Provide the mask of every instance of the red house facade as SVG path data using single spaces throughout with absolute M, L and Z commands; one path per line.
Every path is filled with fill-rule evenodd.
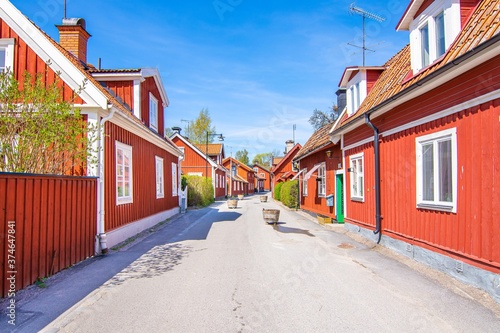
M 333 125 L 328 124 L 316 131 L 308 140 L 295 156 L 294 161 L 298 163 L 300 171 L 293 178 L 299 180 L 300 188 L 300 205 L 301 209 L 315 214 L 336 219 L 339 222 L 343 222 L 343 183 L 344 172 L 342 162 L 342 154 L 339 145 L 334 145 L 330 140 L 329 132 Z
M 367 89 L 367 76 L 359 75 L 344 76 L 342 80 L 347 90 L 348 113 L 330 135 L 333 142 L 340 140 L 345 166 L 345 219 L 347 228 L 360 229 L 366 235 L 385 245 L 489 292 L 496 300 L 500 302 L 500 289 L 494 287 L 500 272 L 500 224 L 497 218 L 500 199 L 497 179 L 500 168 L 498 147 L 500 143 L 499 129 L 500 105 L 500 15 L 497 1 L 459 1 L 453 4 L 434 1 L 412 1 L 398 25 L 397 30 L 410 30 L 411 43 L 386 63 L 365 98 L 358 106 L 355 101 L 359 98 L 360 90 Z
M 271 177 L 272 191 L 277 183 L 284 182 L 291 179 L 295 176 L 297 172 L 293 169 L 293 160 L 295 156 L 302 147 L 299 143 L 294 145 L 293 141 L 289 140 L 286 147 L 285 156 L 276 160 L 276 165 L 273 159 L 273 166 L 270 171 L 271 173 Z
M 198 176 L 211 178 L 214 190 L 214 199 L 222 198 L 227 195 L 226 178 L 227 170 L 217 161 L 222 161 L 224 154 L 224 150 L 221 144 L 209 144 L 209 153 L 213 152 L 208 157 L 205 153 L 206 147 L 203 151 L 198 148 L 206 145 L 197 145 L 193 144 L 187 139 L 177 132 L 171 138 L 174 143 L 180 150 L 184 152 L 184 158 L 181 164 L 181 171 L 183 175 L 198 175 Z
M 255 189 L 259 192 L 266 191 L 270 191 L 271 189 L 271 175 L 270 171 L 266 168 L 258 164 L 254 164 L 253 169 L 255 172 Z
M 245 195 L 253 194 L 255 186 L 255 171 L 243 163 L 231 157 L 227 157 L 223 162 L 224 167 L 230 171 L 227 181 L 228 187 L 228 195 L 233 196 L 242 194 Z
M 163 138 L 163 110 L 169 103 L 157 70 L 133 70 L 137 85 L 125 78 L 127 71 L 113 70 L 106 74 L 113 75 L 113 79 L 98 79 L 100 71 L 86 64 L 87 41 L 89 36 L 84 19 L 65 19 L 58 28 L 60 32 L 60 44 L 44 33 L 9 2 L 3 2 L 0 12 L 0 50 L 5 56 L 1 67 L 10 69 L 18 80 L 22 81 L 24 72 L 44 74 L 47 84 L 54 82 L 59 72 L 64 99 L 73 103 L 75 107 L 80 108 L 90 126 L 101 125 L 95 156 L 96 163 L 89 160 L 85 174 L 99 177 L 99 190 L 96 253 L 104 252 L 110 247 L 165 219 L 178 213 L 179 205 L 177 194 L 179 158 L 183 155 L 172 142 Z M 113 85 L 117 83 L 133 86 L 134 96 L 128 96 Z M 152 114 L 157 118 L 147 118 Z M 85 81 L 84 90 L 80 89 Z M 157 103 L 150 103 L 153 98 Z

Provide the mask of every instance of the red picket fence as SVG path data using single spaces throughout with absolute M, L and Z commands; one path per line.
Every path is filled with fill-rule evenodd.
M 37 279 L 50 276 L 93 255 L 96 231 L 97 213 L 97 177 L 75 177 L 44 175 L 35 175 L 0 173 L 0 297 L 8 297 L 13 292 L 34 283 Z

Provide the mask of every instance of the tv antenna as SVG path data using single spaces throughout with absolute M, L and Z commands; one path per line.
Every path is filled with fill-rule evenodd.
M 379 22 L 384 22 L 385 18 L 382 17 L 373 13 L 368 12 L 360 8 L 355 6 L 355 2 L 350 5 L 349 12 L 352 14 L 356 14 L 362 16 L 363 21 L 362 28 L 363 29 L 362 36 L 362 43 L 363 43 L 361 47 L 360 46 L 349 43 L 347 44 L 349 45 L 360 48 L 362 49 L 363 57 L 363 61 L 362 63 L 364 67 L 365 65 L 365 52 L 368 51 L 375 52 L 375 51 L 367 48 L 365 44 L 366 37 L 365 28 L 365 24 L 366 18 L 369 18 Z

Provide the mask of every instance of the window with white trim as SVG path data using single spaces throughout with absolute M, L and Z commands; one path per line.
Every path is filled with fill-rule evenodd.
M 324 163 L 317 169 L 317 175 L 318 193 L 318 197 L 325 197 L 326 195 L 326 167 Z
M 417 207 L 422 208 L 447 211 L 456 212 L 457 192 L 457 153 L 456 128 L 451 129 L 431 134 L 416 138 L 416 155 Z
M 157 156 L 155 156 L 155 160 L 156 178 L 156 198 L 164 198 L 164 165 L 163 158 L 161 158 Z
M 412 21 L 409 28 L 410 30 L 411 58 L 412 68 L 415 73 L 428 66 L 441 57 L 446 51 L 461 30 L 461 25 L 460 2 L 453 0 L 437 0 L 432 2 L 429 6 Z
M 174 197 L 178 195 L 178 188 L 177 165 L 176 163 L 172 163 L 172 172 L 171 170 L 172 176 L 172 196 L 174 196 Z
M 351 182 L 350 187 L 350 191 L 351 199 L 360 201 L 364 201 L 364 153 L 354 155 L 350 156 L 350 178 Z
M 4 72 L 8 70 L 12 71 L 13 70 L 14 60 L 14 46 L 15 40 L 12 38 L 6 38 L 4 39 L 0 39 L 0 72 Z
M 133 183 L 132 160 L 132 147 L 128 145 L 122 143 L 118 141 L 115 141 L 116 157 L 116 193 L 117 205 L 121 204 L 132 203 L 133 201 Z
M 150 127 L 155 130 L 158 131 L 158 100 L 154 97 L 152 93 L 150 93 L 149 96 L 149 111 Z
M 305 179 L 305 177 L 303 177 L 302 182 L 302 192 L 303 196 L 308 196 L 308 179 Z M 305 168 L 303 170 L 303 175 L 306 175 L 308 170 L 309 169 Z

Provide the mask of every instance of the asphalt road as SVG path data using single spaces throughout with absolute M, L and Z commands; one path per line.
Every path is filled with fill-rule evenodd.
M 325 228 L 303 215 L 286 209 L 273 202 L 261 203 L 258 195 L 241 200 L 237 209 L 228 209 L 224 202 L 198 213 L 197 218 L 168 226 L 122 252 L 136 253 L 135 260 L 45 327 L 41 332 L 318 332 L 500 332 L 500 318 L 497 306 L 487 308 L 470 294 L 470 289 L 459 284 L 447 284 L 386 255 L 369 244 L 358 242 L 343 234 L 341 225 L 335 231 Z M 281 209 L 280 222 L 275 226 L 266 224 L 261 216 L 263 207 Z

